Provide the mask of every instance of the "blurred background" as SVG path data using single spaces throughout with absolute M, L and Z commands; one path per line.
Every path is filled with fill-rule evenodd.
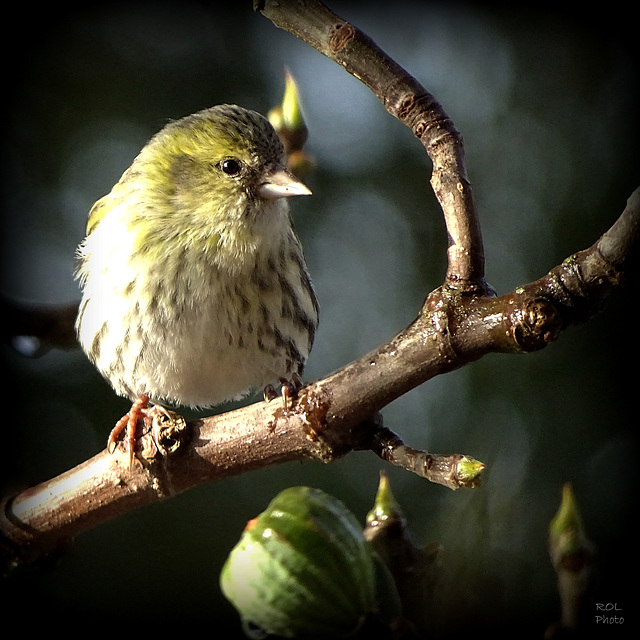
M 568 332 L 542 352 L 524 356 L 495 355 L 431 381 L 385 408 L 384 421 L 411 445 L 440 453 L 467 453 L 487 464 L 486 480 L 478 490 L 453 492 L 385 464 L 369 452 L 353 453 L 336 464 L 292 463 L 206 485 L 162 504 L 150 506 L 79 536 L 56 563 L 24 569 L 3 582 L 5 610 L 26 603 L 23 627 L 87 631 L 94 622 L 145 632 L 191 622 L 241 638 L 236 613 L 219 592 L 218 572 L 248 519 L 258 514 L 283 487 L 302 484 L 321 488 L 341 499 L 362 520 L 371 507 L 381 468 L 387 471 L 417 543 L 437 541 L 444 547 L 440 623 L 453 634 L 473 630 L 536 638 L 560 615 L 556 578 L 547 553 L 547 526 L 558 508 L 563 482 L 572 481 L 588 534 L 598 548 L 597 602 L 617 602 L 626 621 L 601 637 L 625 637 L 637 620 L 637 591 L 625 578 L 638 572 L 637 547 L 629 531 L 637 501 L 637 337 L 634 333 L 636 281 L 616 293 L 600 315 Z M 2 294 L 17 300 L 63 304 L 80 298 L 73 276 L 75 248 L 83 237 L 88 209 L 116 182 L 145 142 L 168 121 L 225 101 L 266 112 L 282 98 L 285 65 L 298 81 L 310 134 L 308 148 L 318 167 L 306 181 L 314 195 L 291 204 L 321 305 L 321 325 L 305 376 L 309 381 L 325 375 L 383 343 L 415 318 L 427 293 L 441 283 L 445 270 L 446 239 L 441 215 L 429 184 L 430 161 L 409 130 L 388 114 L 374 96 L 343 69 L 252 10 L 249 3 L 166 2 L 44 7 L 21 19 L 20 47 L 6 41 L 2 210 Z M 339 15 L 359 26 L 438 98 L 463 136 L 486 247 L 488 280 L 500 295 L 539 277 L 574 252 L 588 247 L 615 221 L 638 182 L 638 65 L 625 14 L 590 15 L 548 10 L 400 1 L 388 4 L 328 2 Z M 2 344 L 6 413 L 1 454 L 3 495 L 50 478 L 101 451 L 112 423 L 128 409 L 128 402 L 115 396 L 79 349 L 27 357 Z

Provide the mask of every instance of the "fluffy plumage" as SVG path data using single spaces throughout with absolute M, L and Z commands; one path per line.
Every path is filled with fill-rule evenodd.
M 283 146 L 265 117 L 237 106 L 221 104 L 169 124 L 149 141 L 109 194 L 97 201 L 90 212 L 86 238 L 78 248 L 78 270 L 83 296 L 76 326 L 81 347 L 116 392 L 133 400 L 144 395 L 157 402 L 194 407 L 211 406 L 274 382 L 301 374 L 312 345 L 318 320 L 318 305 L 305 265 L 302 249 L 292 227 L 286 196 L 311 193 L 285 169 Z

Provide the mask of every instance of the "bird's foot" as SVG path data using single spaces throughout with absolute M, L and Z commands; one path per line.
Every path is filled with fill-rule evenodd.
M 129 454 L 129 466 L 132 467 L 135 451 L 135 446 L 138 439 L 137 429 L 140 421 L 145 427 L 151 422 L 158 413 L 169 416 L 169 412 L 163 407 L 158 405 L 149 406 L 149 397 L 144 395 L 134 401 L 129 412 L 118 421 L 110 433 L 107 444 L 107 449 L 110 454 L 114 452 L 118 442 L 124 431 L 124 439 L 127 441 Z
M 279 378 L 279 381 L 281 385 L 280 394 L 277 393 L 273 385 L 267 385 L 264 389 L 264 397 L 265 401 L 269 402 L 278 397 L 282 397 L 285 411 L 290 409 L 292 397 L 294 398 L 303 385 L 302 379 L 298 373 L 293 373 L 291 380 L 283 377 Z

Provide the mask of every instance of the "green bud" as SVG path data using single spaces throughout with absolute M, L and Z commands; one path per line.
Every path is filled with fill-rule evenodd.
M 337 638 L 355 632 L 375 607 L 376 571 L 372 555 L 356 519 L 340 501 L 319 490 L 306 487 L 292 487 L 281 492 L 258 517 L 250 521 L 237 544 L 231 552 L 221 572 L 220 583 L 223 593 L 237 609 L 245 623 L 257 627 L 267 633 L 288 638 Z
M 549 527 L 549 549 L 552 562 L 558 576 L 558 587 L 562 610 L 561 619 L 549 627 L 544 637 L 556 637 L 563 630 L 576 630 L 584 625 L 592 623 L 593 615 L 590 593 L 592 585 L 592 572 L 595 547 L 587 537 L 578 508 L 577 502 L 570 484 L 566 483 L 563 487 L 561 504 Z
M 365 537 L 381 562 L 387 569 L 391 580 L 387 582 L 387 589 L 383 580 L 378 581 L 378 593 L 381 619 L 383 611 L 387 611 L 385 621 L 389 628 L 393 628 L 393 622 L 401 617 L 413 627 L 417 637 L 427 637 L 432 630 L 438 606 L 437 589 L 440 577 L 440 562 L 443 552 L 442 548 L 438 543 L 433 543 L 424 548 L 416 546 L 411 538 L 404 515 L 391 490 L 387 475 L 382 472 L 373 508 L 367 515 L 367 525 L 364 531 Z
M 297 83 L 291 73 L 285 69 L 285 89 L 282 102 L 271 110 L 268 114 L 269 120 L 281 139 L 289 156 L 295 152 L 299 152 L 308 138 L 308 130 L 303 116 Z
M 583 525 L 577 502 L 570 483 L 566 483 L 563 487 L 561 504 L 559 510 L 551 521 L 549 529 L 549 547 L 554 565 L 566 564 L 568 560 L 571 565 L 575 565 L 578 559 L 580 566 L 591 551 L 592 545 L 588 539 Z
M 306 129 L 306 125 L 302 114 L 299 94 L 296 81 L 291 73 L 285 69 L 285 91 L 282 104 L 282 115 L 284 126 L 295 130 L 302 129 Z
M 387 475 L 384 472 L 380 474 L 380 480 L 373 507 L 366 516 L 366 520 L 367 526 L 389 520 L 404 520 L 400 506 L 393 495 Z
M 482 473 L 485 468 L 485 464 L 472 458 L 473 457 L 462 455 L 457 464 L 456 474 L 461 486 L 472 488 L 476 486 L 480 482 Z

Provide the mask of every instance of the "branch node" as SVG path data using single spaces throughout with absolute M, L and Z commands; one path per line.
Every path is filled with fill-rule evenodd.
M 425 91 L 418 93 L 412 92 L 402 99 L 397 108 L 397 118 L 409 127 L 417 138 L 421 140 L 424 135 L 428 133 L 427 145 L 430 152 L 439 145 L 447 143 L 462 144 L 462 140 L 449 117 L 439 112 L 443 111 L 433 96 Z M 389 106 L 389 100 L 386 105 Z
M 328 395 L 322 388 L 318 389 L 315 386 L 303 388 L 298 395 L 298 400 L 295 407 L 298 411 L 302 410 L 305 434 L 310 441 L 318 441 L 326 428 L 327 422 L 327 416 L 330 406 L 330 401 Z
M 346 22 L 338 22 L 331 27 L 330 34 L 330 40 L 329 44 L 331 52 L 335 54 L 339 52 L 353 39 L 356 34 L 356 29 L 350 24 Z
M 180 415 L 175 412 L 166 409 L 164 412 L 158 412 L 153 416 L 152 429 L 153 438 L 159 454 L 165 457 L 173 456 L 189 441 L 189 431 L 185 419 Z
M 531 298 L 522 306 L 518 305 L 512 318 L 512 324 L 510 330 L 511 336 L 521 351 L 530 352 L 542 349 L 557 338 L 562 328 L 562 319 L 555 306 L 551 303 L 540 298 Z
M 331 407 L 331 397 L 321 385 L 310 385 L 300 389 L 294 399 L 294 403 L 290 408 L 280 407 L 275 410 L 267 425 L 268 430 L 274 432 L 280 420 L 284 422 L 294 419 L 299 423 L 307 440 L 315 444 L 311 456 L 327 464 L 345 455 L 352 450 L 349 431 L 327 429 L 328 421 L 327 416 Z

